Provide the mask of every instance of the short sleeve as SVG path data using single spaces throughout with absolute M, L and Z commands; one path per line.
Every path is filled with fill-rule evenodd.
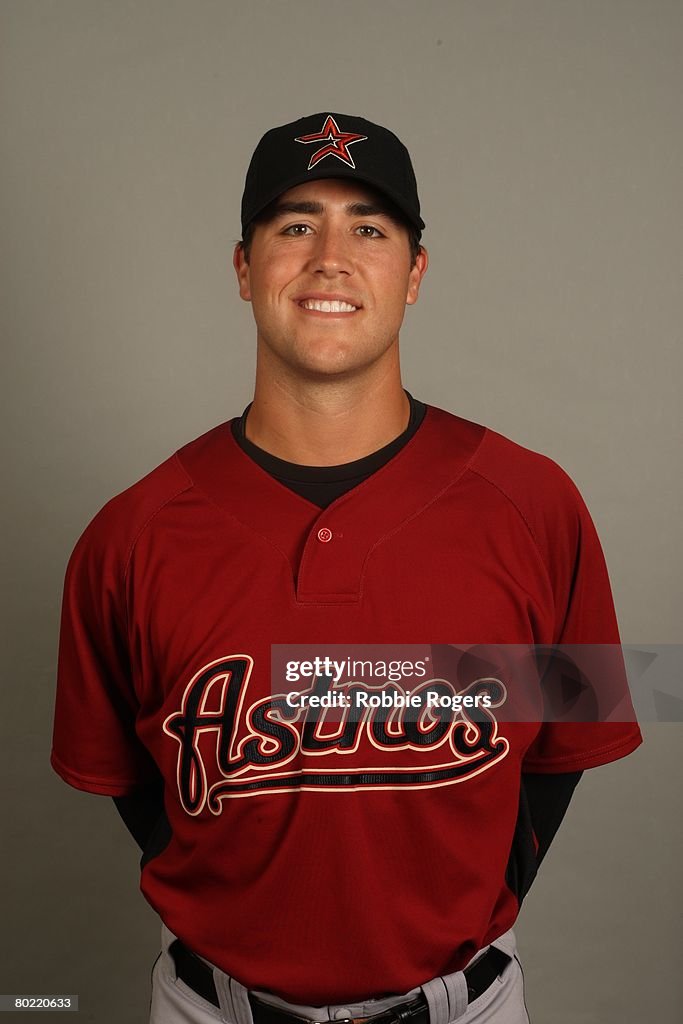
M 595 706 L 601 710 L 594 721 L 544 721 L 537 737 L 528 750 L 523 763 L 523 771 L 556 773 L 580 771 L 616 760 L 630 753 L 640 745 L 642 738 L 630 697 L 609 577 L 601 545 L 595 527 L 581 495 L 569 477 L 560 469 L 557 500 L 552 521 L 544 524 L 546 562 L 553 589 L 555 605 L 555 636 L 552 644 L 571 652 L 571 645 L 596 645 L 594 661 L 598 668 L 592 673 L 591 684 L 595 690 Z M 600 658 L 604 667 L 601 678 Z
M 135 725 L 138 706 L 133 685 L 126 635 L 126 618 L 123 579 L 126 558 L 117 551 L 108 527 L 108 517 L 104 509 L 88 527 L 73 551 L 66 572 L 62 606 L 52 753 L 51 763 L 55 771 L 69 784 L 79 789 L 108 796 L 121 796 L 154 777 L 154 764 L 149 754 L 136 735 Z

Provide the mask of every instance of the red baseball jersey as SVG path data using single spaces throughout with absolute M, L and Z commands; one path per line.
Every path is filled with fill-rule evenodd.
M 556 463 L 474 423 L 430 406 L 417 434 L 385 466 L 323 510 L 281 485 L 243 453 L 226 422 L 190 443 L 103 508 L 83 533 L 70 560 L 65 581 L 52 764 L 63 779 L 79 789 L 117 797 L 162 774 L 170 837 L 163 848 L 143 864 L 141 890 L 169 928 L 194 950 L 252 989 L 271 991 L 292 1002 L 320 1005 L 404 992 L 438 975 L 453 972 L 514 923 L 520 902 L 506 882 L 518 813 L 521 771 L 570 773 L 614 760 L 634 750 L 642 740 L 636 721 L 576 723 L 498 721 L 491 711 L 477 724 L 463 716 L 430 731 L 397 718 L 360 717 L 343 730 L 326 730 L 306 710 L 286 712 L 271 691 L 271 644 L 403 644 L 618 644 L 619 638 L 606 567 L 594 526 L 574 483 Z

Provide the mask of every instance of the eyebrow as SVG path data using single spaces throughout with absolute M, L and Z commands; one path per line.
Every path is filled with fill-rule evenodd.
M 273 219 L 288 214 L 299 214 L 322 215 L 325 209 L 321 202 L 301 200 L 303 201 L 286 201 L 276 204 L 272 212 Z M 388 208 L 375 202 L 350 202 L 344 206 L 345 212 L 352 217 L 364 217 L 382 215 L 394 222 L 398 223 L 397 219 Z

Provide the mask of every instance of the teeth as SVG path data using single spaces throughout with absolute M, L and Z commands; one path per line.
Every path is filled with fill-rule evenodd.
M 303 301 L 301 304 L 304 308 L 328 313 L 351 312 L 356 311 L 357 307 L 343 301 L 335 300 L 323 300 L 309 299 Z

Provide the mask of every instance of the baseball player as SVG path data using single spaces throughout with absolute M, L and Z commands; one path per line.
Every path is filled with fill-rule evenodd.
M 480 686 L 487 645 L 618 645 L 619 637 L 605 563 L 592 521 L 576 486 L 556 463 L 475 422 L 416 401 L 401 385 L 398 336 L 406 306 L 416 303 L 428 260 L 410 154 L 392 131 L 359 117 L 324 111 L 271 130 L 260 140 L 249 166 L 242 202 L 243 237 L 233 254 L 240 295 L 252 305 L 257 330 L 255 398 L 245 411 L 187 444 L 102 509 L 83 533 L 69 561 L 64 592 L 52 765 L 64 780 L 79 789 L 111 796 L 141 848 L 141 890 L 162 921 L 162 952 L 153 969 L 152 1024 L 289 1024 L 371 1018 L 373 1024 L 518 1024 L 528 1020 L 512 926 L 583 770 L 626 756 L 642 741 L 635 720 L 573 722 L 504 717 L 500 690 Z M 432 652 L 421 659 L 397 662 L 413 682 L 339 680 L 350 650 L 384 652 L 409 644 Z M 279 686 L 277 652 L 299 650 L 286 669 L 299 673 L 295 700 Z M 349 704 L 383 694 L 395 702 L 388 713 L 367 705 L 354 715 Z M 450 712 L 421 705 L 427 687 L 455 703 Z M 309 652 L 344 654 L 310 669 Z M 334 716 L 318 700 L 326 692 L 341 704 Z M 465 708 L 463 695 L 490 703 Z

